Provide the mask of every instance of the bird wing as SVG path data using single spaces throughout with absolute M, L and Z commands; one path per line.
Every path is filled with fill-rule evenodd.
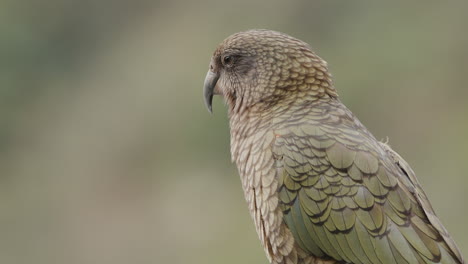
M 381 142 L 380 143 L 393 160 L 408 178 L 410 184 L 414 189 L 414 195 L 419 202 L 427 217 L 430 223 L 439 233 L 442 237 L 444 241 L 453 253 L 458 260 L 462 263 L 465 263 L 462 255 L 454 241 L 439 219 L 436 215 L 424 191 L 418 181 L 414 172 L 406 161 L 397 153 L 386 144 Z M 408 188 L 412 188 L 409 185 Z
M 353 121 L 349 113 L 336 119 L 332 117 L 318 122 L 301 122 L 275 131 L 276 137 L 273 149 L 278 162 L 279 198 L 284 220 L 293 235 L 298 246 L 315 257 L 330 258 L 348 263 L 372 263 L 391 264 L 410 263 L 463 263 L 463 259 L 454 242 L 433 212 L 428 200 L 407 163 L 387 146 L 377 141 L 358 121 Z

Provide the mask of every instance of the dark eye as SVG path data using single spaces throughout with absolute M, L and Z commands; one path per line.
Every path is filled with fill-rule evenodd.
M 227 66 L 231 66 L 233 62 L 234 61 L 233 56 L 227 55 L 223 57 L 222 60 L 223 65 Z

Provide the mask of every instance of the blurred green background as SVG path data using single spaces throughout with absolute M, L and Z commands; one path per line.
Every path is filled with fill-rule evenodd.
M 466 83 L 468 72 L 468 1 L 277 1 L 122 1 L 61 0 L 25 1 L 3 1 L 0 6 L 0 263 L 122 264 L 127 263 L 267 263 L 246 207 L 236 169 L 230 162 L 228 125 L 225 108 L 219 98 L 215 98 L 214 115 L 209 115 L 203 104 L 202 85 L 211 55 L 218 43 L 232 33 L 253 28 L 267 28 L 285 32 L 308 42 L 329 64 L 342 100 L 380 140 L 390 137 L 390 143 L 413 167 L 440 217 L 466 255 L 468 251 L 467 159 L 468 139 L 468 87 Z

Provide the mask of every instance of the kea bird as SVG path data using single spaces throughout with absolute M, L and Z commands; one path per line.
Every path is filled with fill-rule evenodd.
M 307 43 L 285 34 L 268 30 L 251 30 L 231 35 L 218 46 L 212 57 L 204 84 L 204 96 L 207 107 L 211 113 L 213 95 L 221 95 L 227 104 L 230 124 L 231 155 L 238 168 L 245 197 L 259 237 L 270 263 L 281 264 L 337 263 L 389 264 L 418 263 L 464 263 L 463 258 L 456 244 L 435 214 L 427 197 L 408 163 L 385 143 L 378 141 L 339 99 L 325 61 L 316 55 Z

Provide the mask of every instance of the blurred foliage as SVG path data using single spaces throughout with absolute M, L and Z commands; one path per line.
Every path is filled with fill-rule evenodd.
M 0 166 L 0 263 L 7 263 L 267 263 L 248 214 L 235 167 L 230 162 L 227 114 L 220 99 L 215 97 L 214 115 L 209 115 L 204 108 L 201 93 L 203 80 L 211 54 L 219 42 L 232 33 L 252 28 L 267 28 L 285 32 L 308 42 L 329 64 L 342 99 L 378 138 L 390 137 L 390 144 L 412 164 L 436 210 L 464 253 L 468 252 L 468 219 L 465 164 L 468 146 L 468 88 L 465 79 L 468 67 L 468 1 L 393 1 L 384 3 L 375 1 L 202 1 L 78 1 L 74 0 L 4 1 L 0 2 Z

